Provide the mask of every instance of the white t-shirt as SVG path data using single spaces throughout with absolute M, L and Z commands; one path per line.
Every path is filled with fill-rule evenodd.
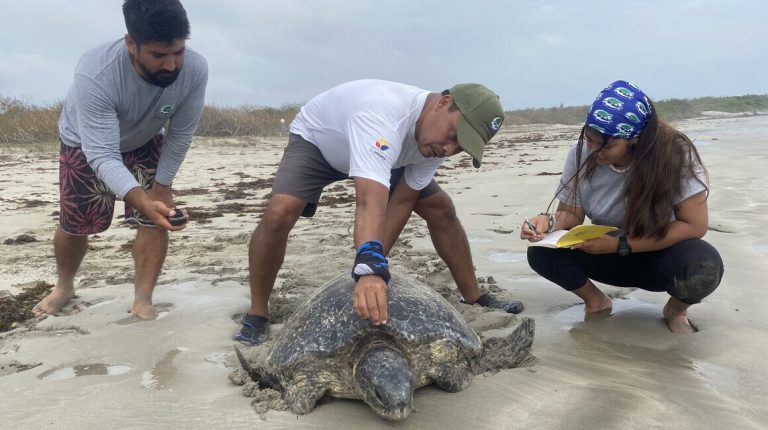
M 631 171 L 615 172 L 607 166 L 597 165 L 590 181 L 580 177 L 578 190 L 574 190 L 572 177 L 577 168 L 576 161 L 577 144 L 572 144 L 569 150 L 558 188 L 560 191 L 557 196 L 558 200 L 570 206 L 581 207 L 593 224 L 606 225 L 623 228 L 624 215 L 626 211 L 624 188 L 625 183 Z M 695 169 L 698 178 L 690 177 L 683 178 L 681 194 L 670 198 L 672 204 L 677 205 L 692 196 L 706 189 L 702 182 L 707 181 L 702 167 L 698 165 Z M 582 165 L 586 162 L 589 152 L 585 144 L 582 150 L 581 161 Z M 572 199 L 574 191 L 576 199 Z
M 290 132 L 298 135 L 317 146 L 328 163 L 335 169 L 352 177 L 359 177 L 373 180 L 390 187 L 390 170 L 406 166 L 403 176 L 411 189 L 420 190 L 429 184 L 437 169 L 445 158 L 426 158 L 419 153 L 415 136 L 416 122 L 422 112 L 429 92 L 413 86 L 388 81 L 367 79 L 354 81 L 342 84 L 318 95 L 303 106 L 291 125 Z

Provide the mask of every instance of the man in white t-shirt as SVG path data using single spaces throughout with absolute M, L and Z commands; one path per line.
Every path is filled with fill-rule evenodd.
M 208 74 L 207 62 L 201 55 L 186 47 L 190 27 L 186 12 L 179 0 L 127 0 L 122 4 L 127 33 L 124 37 L 94 47 L 82 55 L 74 73 L 74 81 L 66 97 L 59 122 L 60 140 L 60 224 L 54 235 L 58 280 L 51 292 L 33 308 L 33 313 L 39 318 L 58 313 L 75 295 L 74 279 L 88 249 L 88 235 L 106 231 L 112 222 L 116 197 L 125 201 L 125 221 L 138 224 L 133 250 L 135 265 L 135 295 L 131 313 L 141 319 L 155 319 L 159 313 L 152 303 L 152 294 L 168 250 L 168 231 L 182 230 L 186 215 L 174 208 L 171 184 L 189 148 L 202 111 Z
M 445 158 L 464 151 L 471 155 L 475 168 L 480 166 L 485 145 L 501 127 L 504 112 L 496 94 L 480 84 L 460 84 L 440 94 L 399 83 L 377 80 L 358 80 L 339 85 L 315 97 L 304 106 L 291 124 L 289 140 L 275 178 L 271 198 L 259 225 L 252 235 L 249 248 L 251 305 L 234 340 L 253 345 L 263 342 L 268 335 L 268 301 L 275 279 L 283 261 L 289 233 L 300 216 L 313 216 L 324 187 L 333 182 L 352 178 L 355 184 L 356 202 L 354 237 L 357 253 L 352 272 L 356 282 L 353 307 L 360 317 L 381 325 L 387 321 L 387 283 L 390 278 L 386 256 L 413 211 L 426 220 L 437 251 L 449 268 L 466 302 L 497 308 L 514 313 L 522 312 L 522 302 L 501 302 L 489 294 L 481 294 L 477 284 L 467 239 L 450 198 L 432 178 Z

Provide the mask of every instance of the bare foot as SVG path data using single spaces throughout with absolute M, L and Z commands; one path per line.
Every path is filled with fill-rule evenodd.
M 690 321 L 687 317 L 687 308 L 690 306 L 674 298 L 671 297 L 663 309 L 664 320 L 668 328 L 672 333 L 681 334 L 687 334 L 697 332 L 698 330 Z
M 682 317 L 669 318 L 665 317 L 664 319 L 666 324 L 668 328 L 672 333 L 679 334 L 687 334 L 694 333 L 698 331 L 696 327 L 690 322 L 686 316 L 680 316 Z
M 147 302 L 135 300 L 133 306 L 131 310 L 131 314 L 142 320 L 152 320 L 157 319 L 159 314 L 156 308 L 152 304 L 151 302 Z
M 594 317 L 605 316 L 609 316 L 612 310 L 612 300 L 606 295 L 602 293 L 602 297 L 594 297 L 590 300 L 585 302 L 585 318 L 590 316 Z
M 585 285 L 573 291 L 573 292 L 584 301 L 585 309 L 585 320 L 591 320 L 604 318 L 611 315 L 612 308 L 612 302 L 610 298 L 593 284 L 592 282 L 588 280 Z
M 601 310 L 593 312 L 585 312 L 584 319 L 585 322 L 593 321 L 597 321 L 605 319 L 611 316 L 612 312 L 612 305 L 611 307 L 605 308 Z
M 32 312 L 35 317 L 40 320 L 59 313 L 64 306 L 73 298 L 75 297 L 75 289 L 67 289 L 56 286 L 51 291 L 49 294 L 33 307 Z

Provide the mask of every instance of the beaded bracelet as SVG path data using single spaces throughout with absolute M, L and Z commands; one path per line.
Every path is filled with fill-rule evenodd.
M 548 217 L 548 227 L 546 233 L 550 233 L 554 230 L 554 226 L 556 221 L 556 218 L 554 213 L 540 213 L 540 215 L 544 215 Z

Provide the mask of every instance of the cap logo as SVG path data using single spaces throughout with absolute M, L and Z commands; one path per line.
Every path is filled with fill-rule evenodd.
M 613 116 L 608 112 L 604 110 L 600 109 L 597 109 L 593 114 L 593 115 L 596 120 L 605 124 L 610 124 L 612 120 Z
M 636 123 L 640 123 L 642 121 L 641 120 L 635 113 L 630 111 L 625 113 L 625 117 L 632 122 Z
M 602 134 L 607 134 L 606 129 L 594 124 L 589 124 L 589 127 L 593 129 Z
M 637 109 L 642 115 L 647 116 L 650 112 L 642 102 L 638 101 L 635 105 Z
M 603 100 L 603 103 L 606 107 L 617 110 L 621 110 L 622 107 L 624 103 L 618 99 L 613 97 L 610 97 Z
M 160 113 L 165 115 L 169 115 L 173 113 L 175 111 L 175 107 L 176 106 L 168 104 L 170 105 L 165 105 L 160 108 Z
M 625 136 L 630 136 L 635 129 L 636 128 L 631 125 L 626 123 L 620 123 L 616 125 L 616 128 L 620 134 L 621 135 L 627 137 Z
M 493 136 L 497 133 L 501 126 L 503 122 L 503 118 L 498 116 L 494 117 L 488 125 L 488 128 L 490 132 L 491 136 Z
M 624 87 L 617 87 L 614 91 L 615 93 L 624 98 L 629 99 L 633 98 L 634 94 L 634 92 Z

